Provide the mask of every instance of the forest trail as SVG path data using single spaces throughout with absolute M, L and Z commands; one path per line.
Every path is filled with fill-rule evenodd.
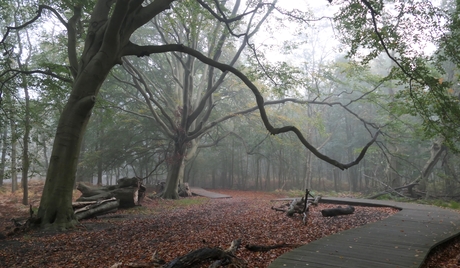
M 425 205 L 387 201 L 344 198 L 323 198 L 320 202 L 327 203 L 366 206 L 387 206 L 401 209 L 401 211 L 386 219 L 334 234 L 312 242 L 283 254 L 270 264 L 269 268 L 288 267 L 371 267 L 420 267 L 431 249 L 445 241 L 460 234 L 460 214 L 456 211 Z
M 214 199 L 227 198 L 231 198 L 231 196 L 230 195 L 222 194 L 214 192 L 211 192 L 199 187 L 190 187 L 192 194 L 196 195 L 210 198 Z

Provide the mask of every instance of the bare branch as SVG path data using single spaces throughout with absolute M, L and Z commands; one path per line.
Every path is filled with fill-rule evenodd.
M 221 63 L 207 57 L 198 51 L 179 44 L 172 44 L 157 46 L 139 46 L 131 43 L 125 47 L 124 55 L 131 55 L 144 56 L 156 53 L 174 52 L 180 52 L 188 54 L 195 57 L 202 62 L 218 69 L 223 72 L 228 71 L 237 76 L 242 82 L 246 84 L 253 93 L 256 99 L 261 118 L 267 130 L 273 135 L 289 132 L 293 132 L 307 149 L 308 149 L 319 158 L 343 170 L 355 165 L 359 163 L 364 156 L 367 150 L 376 140 L 380 131 L 376 132 L 373 138 L 362 150 L 357 159 L 347 164 L 341 163 L 324 155 L 318 151 L 308 142 L 299 129 L 293 126 L 287 126 L 276 128 L 270 123 L 264 106 L 264 100 L 258 88 L 239 70 L 229 65 Z
M 240 56 L 246 46 L 249 45 L 248 41 L 260 28 L 274 9 L 274 7 L 277 1 L 274 1 L 272 5 L 262 18 L 260 20 L 250 33 L 250 28 L 252 24 L 252 16 L 249 23 L 248 23 L 245 36 L 238 50 L 229 64 L 230 66 L 234 65 Z M 195 111 L 191 114 L 190 119 L 192 121 L 196 119 L 201 111 L 203 109 L 208 98 L 211 98 L 213 92 L 215 92 L 226 76 L 229 72 L 223 72 L 213 86 L 207 90 L 201 101 Z M 224 33 L 219 41 L 223 43 L 227 35 Z M 208 112 L 210 112 L 212 108 L 212 102 L 210 104 Z M 232 14 L 236 14 L 236 6 Z M 216 57 L 212 59 L 216 61 L 219 59 Z
M 209 11 L 211 15 L 219 21 L 225 23 L 226 27 L 230 34 L 236 37 L 240 37 L 246 35 L 246 33 L 238 34 L 234 33 L 230 25 L 233 22 L 241 20 L 241 19 L 250 14 L 255 14 L 259 8 L 260 9 L 263 5 L 272 5 L 274 4 L 270 4 L 266 3 L 267 4 L 261 3 L 255 7 L 257 8 L 239 15 L 232 18 L 227 18 L 225 14 L 220 6 L 220 5 L 216 0 L 215 3 L 216 7 L 221 16 L 215 12 L 212 8 L 203 1 L 201 0 L 197 0 L 198 3 L 204 8 Z
M 7 29 L 5 34 L 0 42 L 0 44 L 4 43 L 4 42 L 8 36 L 11 31 L 18 30 L 22 29 L 32 24 L 42 16 L 42 13 L 44 9 L 51 11 L 59 20 L 66 28 L 68 28 L 68 24 L 67 23 L 63 18 L 56 10 L 49 6 L 45 5 L 39 5 L 37 13 L 37 15 L 32 18 L 28 21 L 18 26 L 7 26 L 6 29 Z
M 175 1 L 176 0 L 156 0 L 151 2 L 151 3 L 144 7 L 140 8 L 140 10 L 134 14 L 133 15 L 133 21 L 134 19 L 131 29 L 132 33 L 133 32 L 140 27 L 155 17 L 160 13 L 170 8 L 171 3 Z
M 128 65 L 125 68 L 132 77 L 134 81 L 135 87 L 143 96 L 148 105 L 149 109 L 153 116 L 153 117 L 158 123 L 161 127 L 164 133 L 171 138 L 175 137 L 174 136 L 174 132 L 173 134 L 170 129 L 161 119 L 155 110 L 152 106 L 150 102 L 151 100 L 159 108 L 161 113 L 165 116 L 169 123 L 171 127 L 175 127 L 172 120 L 163 109 L 161 105 L 154 100 L 155 99 L 149 97 L 146 91 L 138 84 L 139 82 L 143 84 L 146 89 L 147 86 L 140 73 L 128 60 L 124 60 L 125 65 Z
M 49 70 L 43 71 L 45 70 L 25 70 L 9 69 L 11 70 L 7 70 L 0 74 L 0 78 L 10 73 L 14 73 L 12 75 L 8 77 L 1 80 L 0 87 L 0 92 L 2 92 L 4 87 L 7 83 L 9 81 L 13 79 L 17 76 L 21 74 L 27 74 L 25 75 L 36 74 L 41 74 L 49 76 L 57 79 L 64 82 L 71 83 L 73 82 L 73 80 L 69 78 L 61 76 L 52 72 Z

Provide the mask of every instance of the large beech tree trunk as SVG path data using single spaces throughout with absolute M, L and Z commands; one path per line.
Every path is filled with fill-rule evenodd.
M 175 149 L 173 154 L 170 160 L 170 165 L 168 170 L 168 174 L 166 182 L 166 187 L 164 191 L 161 196 L 166 199 L 179 199 L 178 188 L 182 163 L 184 160 L 185 148 L 184 144 L 182 144 L 178 141 L 176 141 Z
M 75 226 L 77 222 L 72 209 L 72 192 L 75 181 L 77 163 L 80 152 L 81 143 L 98 93 L 109 72 L 115 64 L 121 63 L 121 57 L 128 55 L 145 55 L 142 48 L 138 48 L 130 42 L 131 34 L 158 14 L 169 8 L 173 0 L 156 0 L 149 4 L 142 5 L 144 1 L 99 1 L 94 2 L 87 28 L 85 38 L 85 44 L 80 58 L 77 53 L 77 45 L 78 35 L 77 26 L 83 13 L 81 5 L 74 5 L 72 17 L 67 21 L 66 28 L 68 36 L 67 50 L 71 73 L 73 78 L 72 90 L 58 122 L 52 153 L 41 200 L 36 224 L 46 228 L 63 229 Z
M 98 55 L 93 58 L 92 63 L 87 66 L 85 71 L 76 82 L 69 99 L 60 117 L 53 146 L 50 163 L 40 204 L 38 215 L 42 227 L 54 226 L 60 229 L 66 229 L 75 225 L 76 221 L 72 207 L 72 193 L 75 180 L 77 163 L 83 136 L 95 102 L 95 96 L 98 92 L 101 85 L 113 64 L 108 64 L 102 59 L 104 55 Z

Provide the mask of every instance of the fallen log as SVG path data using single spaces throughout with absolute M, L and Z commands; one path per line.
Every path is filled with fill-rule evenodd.
M 78 202 L 84 202 L 99 201 L 109 199 L 114 197 L 119 200 L 120 208 L 126 208 L 133 207 L 141 204 L 142 201 L 145 195 L 146 188 L 142 183 L 142 179 L 134 177 L 132 178 L 122 178 L 117 181 L 117 185 L 103 186 L 101 187 L 89 185 L 81 182 L 77 185 L 77 189 L 82 193 L 81 197 L 76 200 Z
M 218 267 L 225 266 L 243 268 L 248 267 L 244 260 L 238 258 L 234 255 L 240 246 L 242 241 L 238 239 L 232 242 L 230 247 L 226 250 L 218 248 L 202 248 L 191 252 L 183 256 L 177 258 L 166 264 L 165 262 L 157 258 L 155 254 L 149 262 L 139 263 L 134 262 L 125 264 L 121 263 L 116 263 L 110 267 L 112 268 L 129 267 L 151 267 L 174 268 L 202 267 L 206 262 L 214 261 L 209 267 L 217 268 Z
M 416 197 L 415 193 L 414 195 L 413 187 L 419 185 L 418 183 L 413 183 L 411 184 L 399 187 L 387 189 L 387 190 L 381 192 L 370 197 L 367 198 L 370 199 L 375 199 L 381 196 L 389 193 L 393 193 L 393 192 L 403 197 L 407 197 L 398 191 L 402 190 L 406 190 L 407 189 L 408 194 L 409 192 L 409 197 Z
M 289 206 L 289 207 L 286 213 L 287 216 L 292 217 L 294 214 L 299 213 L 297 214 L 303 213 L 304 203 L 305 205 L 305 201 L 303 198 L 300 200 L 296 200 L 298 199 L 293 200 Z
M 250 251 L 257 252 L 266 252 L 271 250 L 274 249 L 288 247 L 297 247 L 301 245 L 290 244 L 283 243 L 279 244 L 266 246 L 264 245 L 254 245 L 250 244 L 245 246 L 246 249 Z
M 353 214 L 355 209 L 355 208 L 351 206 L 346 206 L 348 207 L 342 208 L 340 205 L 339 207 L 330 209 L 325 209 L 321 210 L 322 216 L 325 217 L 331 217 L 335 216 Z
M 116 212 L 118 209 L 120 201 L 115 198 L 111 198 L 111 199 L 104 200 L 100 202 L 97 202 L 93 204 L 90 204 L 82 208 L 80 208 L 74 211 L 77 220 L 80 220 L 95 217 L 100 215 L 104 215 L 104 214 Z

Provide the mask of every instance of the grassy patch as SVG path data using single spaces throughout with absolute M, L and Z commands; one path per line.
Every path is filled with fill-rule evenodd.
M 460 203 L 459 203 L 455 201 L 450 201 L 449 207 L 453 209 L 458 209 L 456 210 L 460 209 Z
M 200 205 L 205 203 L 210 199 L 203 197 L 193 197 L 191 198 L 183 198 L 175 200 L 168 200 L 158 199 L 151 203 L 141 206 L 134 207 L 129 209 L 123 210 L 123 214 L 129 214 L 134 215 L 132 214 L 145 215 L 153 215 L 157 214 L 166 210 L 172 210 L 180 208 L 185 208 Z

